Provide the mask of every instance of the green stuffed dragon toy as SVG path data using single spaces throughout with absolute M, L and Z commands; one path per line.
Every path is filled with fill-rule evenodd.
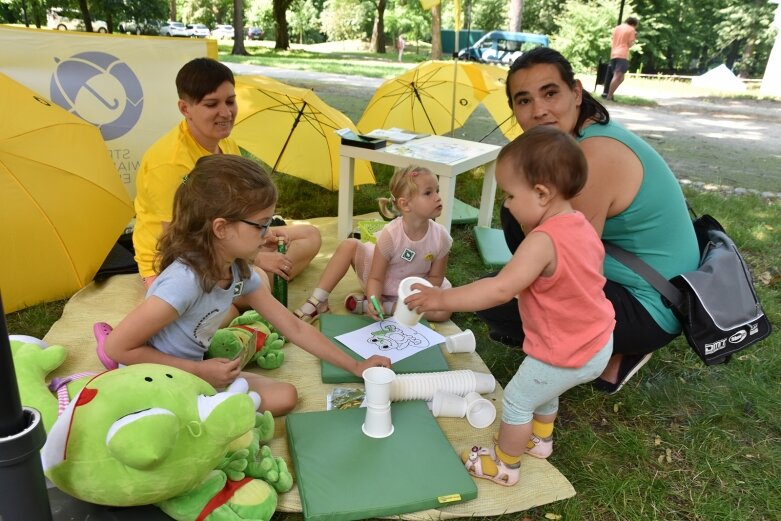
M 284 361 L 284 353 L 282 349 L 285 343 L 286 339 L 277 332 L 272 325 L 254 310 L 250 310 L 235 318 L 227 327 L 219 329 L 214 335 L 205 356 L 207 358 L 224 358 L 233 359 L 240 357 L 242 361 L 241 366 L 243 368 L 250 363 L 254 362 L 263 369 L 275 369 L 281 366 Z
M 153 364 L 140 364 L 82 377 L 68 383 L 66 388 L 76 392 L 56 419 L 57 400 L 46 387 L 45 376 L 64 361 L 64 348 L 12 340 L 14 364 L 23 404 L 42 408 L 42 415 L 49 434 L 41 453 L 45 475 L 61 490 L 84 501 L 111 506 L 129 506 L 155 504 L 177 521 L 268 521 L 276 509 L 277 495 L 290 489 L 294 481 L 283 459 L 273 456 L 265 443 L 274 435 L 274 420 L 269 413 L 257 413 L 260 397 L 249 390 L 246 380 L 240 379 L 220 393 L 198 377 L 172 367 Z

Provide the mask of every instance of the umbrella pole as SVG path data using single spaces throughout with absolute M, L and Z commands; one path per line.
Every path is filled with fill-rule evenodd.
M 489 136 L 503 125 L 513 117 L 515 116 L 513 115 L 509 116 L 505 119 L 505 120 L 498 124 L 482 138 L 478 142 L 482 142 Z
M 295 129 L 299 123 L 305 109 L 306 109 L 307 103 L 305 100 L 298 113 L 284 144 L 280 152 L 272 169 L 272 174 L 277 171 L 278 166 Z
M 47 438 L 40 413 L 35 409 L 22 407 L 16 379 L 11 349 L 1 296 L 0 297 L 0 392 L 4 398 L 0 402 L 0 489 L 7 500 L 0 503 L 0 519 L 51 521 L 52 517 L 39 451 Z
M 427 112 L 424 104 L 417 88 L 413 81 L 411 84 L 413 92 L 421 107 L 423 111 L 432 130 L 432 134 L 437 134 L 436 130 Z

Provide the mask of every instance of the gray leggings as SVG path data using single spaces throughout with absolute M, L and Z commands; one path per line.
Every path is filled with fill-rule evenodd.
M 581 368 L 565 368 L 553 366 L 527 355 L 504 391 L 502 421 L 510 425 L 522 425 L 531 422 L 534 414 L 549 415 L 558 411 L 559 396 L 574 386 L 594 380 L 603 372 L 612 354 L 613 346 L 612 334 L 603 348 L 599 351 Z

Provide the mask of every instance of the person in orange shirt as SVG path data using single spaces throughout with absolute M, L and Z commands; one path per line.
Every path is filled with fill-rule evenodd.
M 610 69 L 612 70 L 612 79 L 606 92 L 602 96 L 609 100 L 613 100 L 614 94 L 617 89 L 624 80 L 625 74 L 628 70 L 629 66 L 629 50 L 636 40 L 638 19 L 634 17 L 628 17 L 623 24 L 616 26 L 612 32 Z

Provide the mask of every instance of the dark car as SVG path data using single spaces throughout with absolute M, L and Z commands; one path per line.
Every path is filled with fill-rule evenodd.
M 525 51 L 538 46 L 549 46 L 549 36 L 538 34 L 501 31 L 491 31 L 480 38 L 476 43 L 469 47 L 459 50 L 458 59 L 497 64 L 509 65 Z
M 244 33 L 247 40 L 262 40 L 264 32 L 262 28 L 256 27 L 250 27 L 245 29 Z
M 141 20 L 143 21 L 128 20 L 120 23 L 118 27 L 119 32 L 128 34 L 145 35 L 159 35 L 160 26 L 160 22 L 155 20 Z

